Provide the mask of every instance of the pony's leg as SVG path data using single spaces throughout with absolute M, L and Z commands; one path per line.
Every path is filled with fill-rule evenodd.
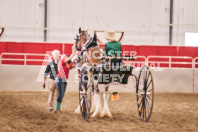
M 80 106 L 79 104 L 74 113 L 76 114 L 80 114 Z
M 93 81 L 94 87 L 95 89 L 93 90 L 95 90 L 94 95 L 95 100 L 94 98 L 95 101 L 94 101 L 96 105 L 96 106 L 95 110 L 91 117 L 102 117 L 102 110 L 100 98 L 100 95 L 98 87 L 98 77 L 94 78 L 93 76 Z
M 75 109 L 74 113 L 76 114 L 80 114 L 80 105 L 77 105 L 79 106 Z M 80 74 L 80 73 L 79 69 L 78 71 L 78 75 L 81 75 Z M 79 76 L 79 80 L 80 78 L 80 76 Z
M 108 91 L 108 87 L 110 86 L 106 85 L 105 86 L 105 92 L 103 94 L 104 105 L 103 108 L 102 116 L 112 117 L 112 115 L 110 111 L 108 106 L 108 102 L 109 94 L 107 93 Z
M 92 93 L 91 102 L 91 108 L 90 113 L 92 113 L 96 110 L 96 106 L 97 102 L 96 101 L 94 89 L 94 85 L 92 83 L 92 91 L 91 95 Z
M 102 117 L 102 109 L 101 105 L 100 96 L 99 92 L 95 92 L 94 95 L 95 93 L 94 97 L 95 95 L 96 108 L 94 112 L 91 117 Z
M 94 94 L 95 96 L 94 91 L 94 85 L 91 79 L 89 80 L 91 85 L 90 87 L 92 90 L 90 91 L 93 91 L 89 94 L 91 94 L 91 106 L 90 113 L 93 113 L 95 111 L 96 107 L 96 100 Z M 89 75 L 92 79 L 93 72 L 92 71 L 88 72 L 90 73 Z

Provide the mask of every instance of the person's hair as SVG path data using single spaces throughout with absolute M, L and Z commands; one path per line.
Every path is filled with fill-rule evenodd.
M 53 58 L 55 56 L 59 56 L 60 55 L 60 51 L 58 50 L 53 50 L 52 53 Z
M 70 64 L 71 62 L 71 60 L 66 63 Z M 66 54 L 67 57 L 71 56 L 67 54 Z
M 71 56 L 67 54 L 62 54 L 61 57 L 61 61 L 64 57 L 68 56 L 67 57 Z M 66 62 L 69 64 L 72 62 L 70 61 Z

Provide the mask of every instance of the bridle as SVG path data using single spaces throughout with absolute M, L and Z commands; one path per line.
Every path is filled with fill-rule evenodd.
M 77 45 L 81 37 L 83 37 L 86 41 L 87 42 L 87 40 L 90 40 L 90 36 L 92 36 L 86 31 L 85 30 L 86 35 L 85 36 L 82 32 L 75 35 L 74 39 L 75 41 L 75 45 L 74 45 L 77 50 L 80 51 L 81 49 L 80 47 L 79 49 Z M 85 45 L 87 43 L 84 44 L 82 45 Z

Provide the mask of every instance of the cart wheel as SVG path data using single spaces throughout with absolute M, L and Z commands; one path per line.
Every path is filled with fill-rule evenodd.
M 144 65 L 141 69 L 139 75 L 136 87 L 137 102 L 138 112 L 141 120 L 144 121 L 148 122 L 151 116 L 153 107 L 154 95 L 154 86 L 152 74 L 148 66 Z
M 85 66 L 80 73 L 79 91 L 79 101 L 80 109 L 82 120 L 87 121 L 88 121 L 90 112 L 91 104 L 91 84 L 89 83 L 90 81 L 90 77 L 89 77 Z

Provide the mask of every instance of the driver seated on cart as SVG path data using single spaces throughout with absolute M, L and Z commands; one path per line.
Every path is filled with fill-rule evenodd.
M 114 30 L 107 30 L 106 32 L 105 30 L 104 36 L 107 41 L 108 41 L 105 45 L 105 50 L 106 56 L 114 57 L 118 57 L 116 59 L 112 59 L 111 61 L 111 65 L 114 66 L 121 66 L 122 64 L 122 60 L 118 58 L 121 57 L 122 53 L 121 43 L 118 41 L 116 41 L 116 35 Z M 107 59 L 105 60 L 109 62 L 109 60 Z

